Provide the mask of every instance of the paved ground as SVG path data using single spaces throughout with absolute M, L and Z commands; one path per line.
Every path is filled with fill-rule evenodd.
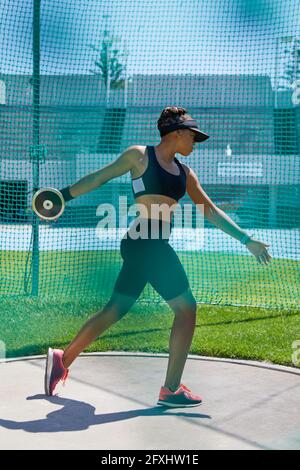
M 205 400 L 201 407 L 186 409 L 182 408 L 168 409 L 156 405 L 159 389 L 164 380 L 167 363 L 167 355 L 149 355 L 141 353 L 100 353 L 80 356 L 73 365 L 65 387 L 59 385 L 56 397 L 45 397 L 43 393 L 43 377 L 45 358 L 40 356 L 0 363 L 0 449 L 165 449 L 300 449 L 300 370 L 252 362 L 226 360 L 189 356 L 182 381 L 196 393 L 202 394 Z

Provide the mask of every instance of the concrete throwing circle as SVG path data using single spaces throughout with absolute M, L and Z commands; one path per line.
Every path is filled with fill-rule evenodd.
M 204 397 L 204 403 L 196 408 L 167 408 L 156 405 L 160 388 L 164 382 L 168 359 L 168 354 L 122 353 L 111 353 L 82 354 L 72 365 L 66 386 L 58 385 L 55 397 L 45 397 L 43 390 L 45 355 L 0 362 L 1 388 L 0 449 L 95 449 L 99 450 L 128 449 L 202 450 L 207 449 L 300 449 L 300 370 L 257 362 L 239 361 L 192 356 L 188 357 L 182 380 L 185 385 Z

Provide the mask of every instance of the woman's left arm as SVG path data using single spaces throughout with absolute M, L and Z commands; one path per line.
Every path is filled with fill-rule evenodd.
M 185 165 L 184 165 L 187 176 L 187 191 L 189 195 L 198 208 L 210 222 L 232 237 L 243 243 L 246 247 L 256 258 L 259 263 L 267 265 L 272 258 L 266 249 L 270 245 L 252 238 L 233 221 L 228 215 L 215 205 L 202 188 L 195 172 Z

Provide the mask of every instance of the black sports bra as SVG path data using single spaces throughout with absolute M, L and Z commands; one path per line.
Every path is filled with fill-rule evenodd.
M 154 147 L 152 146 L 147 146 L 148 156 L 148 165 L 144 173 L 138 178 L 132 179 L 132 186 L 134 197 L 146 194 L 157 194 L 170 197 L 177 201 L 183 197 L 186 191 L 186 174 L 182 165 L 175 157 L 174 160 L 180 171 L 180 175 L 174 175 L 162 168 L 157 159 Z

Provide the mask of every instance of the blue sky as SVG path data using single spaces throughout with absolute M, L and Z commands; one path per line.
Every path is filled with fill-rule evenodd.
M 41 73 L 48 74 L 75 73 L 89 73 L 97 56 L 88 45 L 100 45 L 106 24 L 113 35 L 120 38 L 119 47 L 121 51 L 128 50 L 128 74 L 139 73 L 153 74 L 160 73 L 201 74 L 230 73 L 235 74 L 246 73 L 274 75 L 276 37 L 296 35 L 300 38 L 300 0 L 116 0 L 41 0 L 42 9 L 41 36 Z M 0 71 L 4 73 L 32 73 L 31 49 L 32 37 L 32 0 L 0 0 Z

